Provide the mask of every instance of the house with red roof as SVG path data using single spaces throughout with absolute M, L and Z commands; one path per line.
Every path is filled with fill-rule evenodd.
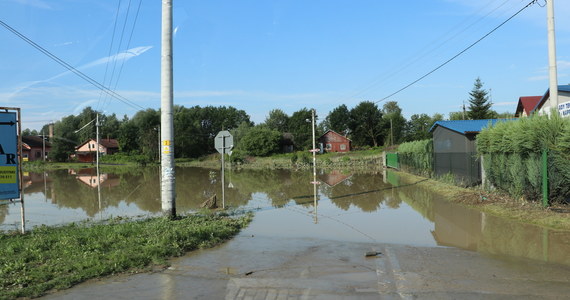
M 514 116 L 517 117 L 524 117 L 529 116 L 539 102 L 541 100 L 542 96 L 522 96 L 524 97 L 519 97 L 519 99 L 515 114 Z
M 96 158 L 97 141 L 94 139 L 90 139 L 76 147 L 75 154 L 77 160 L 81 162 L 94 162 Z M 99 155 L 108 155 L 116 153 L 119 149 L 119 145 L 117 139 L 101 139 L 99 142 Z
M 326 152 L 349 152 L 351 149 L 351 140 L 344 136 L 332 130 L 329 130 L 322 135 L 322 136 L 318 138 L 318 142 L 323 145 Z

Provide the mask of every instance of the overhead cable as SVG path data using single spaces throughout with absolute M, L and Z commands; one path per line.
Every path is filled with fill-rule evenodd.
M 381 99 L 374 102 L 374 103 L 378 103 L 388 99 L 399 93 L 403 91 L 435 72 L 455 59 L 467 51 L 487 37 L 497 30 L 524 10 L 537 2 L 537 0 L 533 0 L 518 11 L 486 34 L 455 55 L 438 66 L 422 76 L 403 87 L 387 96 Z
M 0 25 L 4 27 L 11 32 L 47 56 L 62 66 L 75 74 L 86 81 L 107 94 L 112 97 L 137 110 L 144 110 L 145 108 L 136 103 L 113 91 L 103 85 L 95 80 L 64 61 L 58 57 L 36 43 L 21 33 L 4 22 L 0 20 Z

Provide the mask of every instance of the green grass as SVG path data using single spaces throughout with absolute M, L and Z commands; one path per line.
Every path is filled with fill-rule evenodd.
M 211 247 L 231 238 L 249 223 L 253 216 L 249 214 L 241 217 L 232 217 L 215 215 L 201 216 L 197 215 L 181 217 L 174 220 L 163 218 L 154 218 L 136 221 L 112 220 L 105 224 L 71 224 L 59 227 L 38 227 L 23 235 L 13 233 L 0 235 L 0 299 L 10 299 L 22 297 L 38 297 L 53 289 L 64 289 L 89 279 L 120 273 L 147 270 L 151 266 L 167 264 L 167 259 L 178 256 L 195 249 Z

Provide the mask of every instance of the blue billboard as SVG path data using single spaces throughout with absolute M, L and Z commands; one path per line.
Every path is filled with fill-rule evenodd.
M 18 152 L 17 121 L 15 112 L 0 112 L 0 199 L 15 199 L 20 198 L 18 167 Z

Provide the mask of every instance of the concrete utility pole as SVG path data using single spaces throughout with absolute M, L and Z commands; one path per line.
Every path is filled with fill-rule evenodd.
M 555 32 L 554 13 L 554 0 L 546 0 L 547 4 L 547 13 L 548 35 L 548 47 L 549 69 L 549 80 L 550 102 L 550 109 L 553 110 L 558 111 L 558 94 L 557 73 L 556 50 Z
M 174 148 L 173 123 L 173 81 L 172 28 L 172 0 L 162 0 L 162 31 L 161 54 L 161 193 L 162 211 L 164 216 L 172 218 L 176 217 L 175 198 L 175 181 Z

